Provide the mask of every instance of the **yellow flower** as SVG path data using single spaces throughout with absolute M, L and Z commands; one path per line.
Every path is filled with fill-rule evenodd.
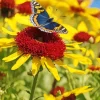
M 87 17 L 87 18 L 90 22 L 92 26 L 92 28 L 95 32 L 99 32 L 98 31 L 100 28 L 100 20 L 97 18 L 86 13 L 87 14 L 82 15 L 85 17 Z
M 95 58 L 95 54 L 92 49 L 87 49 L 85 53 L 86 53 L 86 56 L 90 56 L 94 59 Z
M 98 8 L 90 8 L 89 6 L 91 5 L 92 1 L 93 0 L 83 0 L 80 4 L 80 1 L 79 0 L 75 0 L 73 4 L 72 2 L 73 0 L 68 1 L 68 0 L 65 1 L 69 4 L 70 8 L 69 10 L 74 14 L 77 14 L 75 13 L 82 15 L 82 16 L 86 16 L 88 19 L 88 15 L 92 15 L 91 16 L 96 13 L 100 11 L 99 10 Z M 95 19 L 95 18 L 94 17 L 94 19 Z
M 17 51 L 16 52 L 12 54 L 7 57 L 6 57 L 2 59 L 6 62 L 14 61 L 12 60 L 18 59 L 14 65 L 13 64 L 12 70 L 16 70 L 17 69 L 23 64 L 31 57 L 32 57 L 32 74 L 35 75 L 36 75 L 40 68 L 41 65 L 43 68 L 47 68 L 53 75 L 57 80 L 60 80 L 60 75 L 59 77 L 58 72 L 55 65 L 58 65 L 68 70 L 72 73 L 74 73 L 85 74 L 86 72 L 81 70 L 75 69 L 69 66 L 64 64 L 61 58 L 63 57 L 72 59 L 73 60 L 77 60 L 78 63 L 85 64 L 92 64 L 91 60 L 88 58 L 77 54 L 67 53 L 65 44 L 64 43 L 58 35 L 57 33 L 53 34 L 49 34 L 41 31 L 38 29 L 34 27 L 29 27 L 20 32 L 16 32 L 16 30 L 14 31 L 10 31 L 3 27 L 2 29 L 4 33 L 8 33 L 9 35 L 13 36 L 13 37 L 9 39 L 7 38 L 1 38 L 0 41 L 0 47 L 3 48 L 9 48 L 16 47 L 17 49 Z M 35 36 L 35 34 L 37 34 L 41 36 L 39 37 Z M 55 41 L 52 43 L 53 42 L 48 43 L 50 41 Z M 46 38 L 46 34 L 48 34 L 47 36 Z M 9 25 L 11 25 L 10 23 Z M 54 38 L 56 39 L 53 39 Z M 59 40 L 56 40 L 57 39 Z
M 47 8 L 49 6 L 54 6 L 56 4 L 57 0 L 35 0 L 38 2 L 45 8 Z
M 11 29 L 14 31 L 18 32 L 19 30 L 17 26 L 19 24 L 21 24 L 27 26 L 33 26 L 31 22 L 30 24 L 30 15 L 26 15 L 16 14 L 14 17 L 10 18 L 5 18 L 5 26 L 9 26 L 10 24 Z
M 100 58 L 96 58 L 96 62 L 97 60 L 96 65 L 99 66 L 100 66 Z
M 30 0 L 15 0 L 15 4 L 18 5 L 28 1 L 32 1 Z
M 85 42 L 89 43 L 87 42 L 94 43 L 99 42 L 99 38 L 100 37 L 96 38 L 96 42 L 94 38 L 96 37 L 96 32 L 94 31 L 89 31 L 85 23 L 82 21 L 82 23 L 81 21 L 77 27 L 77 29 L 73 28 L 70 26 L 63 24 L 65 27 L 68 27 L 68 34 L 61 34 L 60 36 L 65 39 L 67 40 L 71 39 L 72 40 L 77 41 L 77 44 L 71 43 L 73 44 L 67 44 L 67 47 L 70 47 L 67 49 L 73 50 L 77 49 L 78 51 L 78 49 L 82 51 L 84 55 L 85 54 L 87 56 L 92 56 L 90 57 L 95 58 L 95 55 L 92 49 L 91 48 L 90 49 L 88 45 L 88 48 L 84 47 L 81 47 L 78 45 L 84 43 L 85 45 Z M 92 44 L 87 44 L 90 45 Z
M 71 91 L 65 92 L 59 96 L 53 96 L 52 94 L 46 95 L 48 94 L 44 94 L 44 96 L 45 100 L 63 100 L 65 97 L 67 99 L 71 97 L 71 96 L 74 97 L 75 100 L 76 96 L 79 96 L 77 95 L 82 94 L 90 91 L 94 88 L 89 88 L 89 86 L 85 86 L 83 87 L 77 88 Z
M 73 0 L 71 0 L 69 1 L 69 0 L 63 0 L 63 1 L 55 0 L 55 1 L 49 0 L 47 1 L 47 0 L 35 0 L 40 3 L 43 7 L 47 8 L 48 6 L 55 6 L 56 8 L 60 8 L 61 10 L 64 8 L 64 11 L 66 9 L 66 11 L 69 10 L 73 13 L 74 12 L 75 13 L 77 11 L 77 12 L 79 11 L 80 13 L 82 9 L 86 9 L 91 4 L 91 0 L 84 0 L 84 1 L 82 1 L 80 4 L 78 0 L 74 0 L 74 3 L 72 3 L 73 2 Z M 73 10 L 71 7 L 77 8 Z M 57 4 L 55 5 L 55 4 Z M 67 9 L 66 8 L 67 8 Z
M 94 38 L 93 38 L 93 35 L 95 37 L 96 36 L 96 32 L 95 31 L 89 31 L 87 25 L 85 24 L 85 22 L 82 21 L 82 22 L 81 22 L 78 24 L 77 29 L 75 29 L 73 30 L 71 29 L 68 34 L 71 34 L 71 39 L 78 41 L 78 42 L 86 42 L 86 41 L 89 41 L 89 42 L 94 43 Z M 67 25 L 64 26 L 67 27 Z M 72 35 L 71 33 L 73 33 Z M 78 35 L 78 34 L 80 34 Z M 71 30 L 72 30 L 72 31 Z M 71 33 L 70 32 L 71 32 Z M 77 36 L 76 36 L 77 35 Z
M 82 15 L 88 14 L 91 15 L 99 11 L 99 9 L 97 8 L 90 8 L 89 6 L 91 5 L 92 1 L 93 0 L 81 0 L 83 1 L 78 0 L 74 0 L 74 4 L 73 2 L 72 4 L 73 0 L 66 0 L 66 2 L 69 6 L 69 11 L 74 14 L 77 14 L 75 13 Z
M 94 39 L 96 35 L 96 32 L 94 31 L 88 31 L 88 29 L 85 23 L 84 22 L 80 22 L 80 23 L 77 28 L 77 33 L 73 36 L 74 40 L 76 40 L 78 42 L 86 42 L 95 43 L 95 39 Z M 95 55 L 92 49 L 88 47 L 84 52 L 85 55 L 88 56 L 92 56 L 90 57 L 95 58 Z M 90 45 L 91 45 L 91 44 L 90 43 Z

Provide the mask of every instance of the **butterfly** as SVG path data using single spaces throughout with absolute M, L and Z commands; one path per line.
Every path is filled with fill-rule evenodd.
M 36 1 L 32 1 L 31 4 L 33 14 L 31 15 L 30 19 L 33 24 L 34 25 L 40 29 L 42 31 L 50 33 L 54 32 L 63 33 L 67 33 L 67 29 L 61 25 L 55 22 L 53 22 L 53 18 L 50 18 L 48 14 L 44 8 L 38 3 Z

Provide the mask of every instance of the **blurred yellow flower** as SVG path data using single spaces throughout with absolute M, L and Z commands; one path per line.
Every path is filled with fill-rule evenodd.
M 79 23 L 77 27 L 76 33 L 74 33 L 76 31 L 71 30 L 73 31 L 74 35 L 73 33 L 72 39 L 73 37 L 73 40 L 75 40 L 79 42 L 87 42 L 85 41 L 93 43 L 95 42 L 94 39 L 95 35 L 96 37 L 96 32 L 94 31 L 89 31 L 89 30 L 86 24 L 85 25 L 85 21 L 84 23 L 83 21 Z M 69 34 L 70 34 L 70 33 L 69 32 Z M 78 35 L 79 34 L 81 35 Z M 93 36 L 94 36 L 94 37 L 93 38 Z
M 61 37 L 67 40 L 73 40 L 79 42 L 87 42 L 85 41 L 93 43 L 95 42 L 94 39 L 95 35 L 96 37 L 96 32 L 94 31 L 89 31 L 87 25 L 86 26 L 85 21 L 84 23 L 83 21 L 79 23 L 77 27 L 77 29 L 76 29 L 73 27 L 69 25 L 65 24 L 62 25 L 65 26 L 67 29 L 68 27 L 68 34 L 61 34 Z
M 30 0 L 15 0 L 15 4 L 18 5 L 28 1 L 32 1 Z
M 54 20 L 55 18 L 57 22 L 60 22 L 60 24 L 64 24 L 69 23 L 71 25 L 75 25 L 76 21 L 75 23 L 75 19 L 74 21 L 73 18 L 77 18 L 78 17 L 74 17 L 77 15 L 83 17 L 87 18 L 85 19 L 89 21 L 90 21 L 91 24 L 93 29 L 96 30 L 100 29 L 100 23 L 98 17 L 97 19 L 95 15 L 94 17 L 94 15 L 99 13 L 100 11 L 98 8 L 94 8 L 88 7 L 91 5 L 92 1 L 93 0 L 80 0 L 82 1 L 78 0 L 74 0 L 74 2 L 73 4 L 73 0 L 65 0 L 61 1 L 57 0 L 51 1 L 53 0 L 35 0 L 41 4 L 41 6 L 42 6 L 47 10 L 50 16 L 53 16 Z M 49 10 L 50 8 L 51 10 L 51 11 Z
M 90 91 L 94 88 L 89 88 L 89 86 L 82 86 L 84 87 L 77 88 L 71 91 L 65 92 L 62 94 L 58 96 L 53 96 L 52 94 L 46 95 L 48 94 L 44 94 L 44 96 L 45 100 L 67 100 L 67 99 L 70 100 L 68 98 L 74 97 L 72 98 L 76 99 L 76 95 L 77 96 L 80 94 L 82 94 Z M 65 99 L 63 98 L 67 98 Z
M 21 19 L 23 16 L 23 19 L 28 16 L 32 13 L 31 8 L 31 4 L 30 6 L 31 1 L 29 0 L 20 0 L 22 1 L 18 0 L 13 0 L 9 1 L 9 0 L 4 1 L 6 0 L 1 0 L 1 17 L 5 19 L 4 20 L 0 22 L 3 23 L 2 26 L 7 26 L 7 22 L 8 24 L 10 21 L 11 27 L 12 29 L 17 30 L 18 29 L 17 26 L 17 20 L 21 20 L 19 19 L 21 16 Z M 15 18 L 17 13 L 19 13 L 19 17 L 20 16 L 19 18 L 18 16 L 18 19 Z M 6 7 L 4 6 L 7 5 Z
M 45 8 L 47 8 L 49 6 L 54 6 L 57 2 L 57 0 L 36 0 L 39 4 L 40 2 L 40 6 L 41 5 Z
M 28 15 L 16 14 L 14 17 L 10 18 L 5 18 L 5 26 L 9 26 L 10 24 L 11 29 L 14 31 L 18 32 L 19 31 L 18 26 L 18 24 L 21 24 L 27 26 L 33 26 L 31 22 L 30 24 L 30 15 Z
M 77 29 L 73 28 L 70 26 L 63 24 L 65 27 L 68 27 L 68 34 L 61 34 L 60 36 L 65 39 L 68 40 L 73 40 L 78 42 L 76 42 L 71 44 L 67 44 L 68 51 L 69 50 L 73 50 L 78 49 L 76 50 L 81 50 L 83 54 L 84 55 L 89 57 L 90 55 L 94 60 L 95 56 L 94 51 L 90 48 L 89 47 L 85 48 L 87 47 L 83 47 L 81 46 L 80 48 L 79 44 L 83 45 L 82 44 L 83 42 L 85 46 L 85 42 L 90 43 L 88 42 L 92 43 L 96 43 L 99 42 L 99 35 L 97 38 L 96 36 L 96 32 L 94 31 L 89 31 L 89 30 L 86 24 L 84 24 L 86 23 L 82 21 L 82 23 L 81 21 L 77 27 Z M 73 62 L 76 63 L 76 67 L 77 65 L 77 61 Z M 95 38 L 95 36 L 96 37 L 96 41 Z M 92 45 L 91 43 L 90 45 Z
M 100 35 L 97 35 L 96 38 L 95 42 L 97 43 L 100 42 Z

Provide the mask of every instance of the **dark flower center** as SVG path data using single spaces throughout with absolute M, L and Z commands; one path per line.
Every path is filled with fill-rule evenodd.
M 15 1 L 13 0 L 1 0 L 1 15 L 4 17 L 12 17 L 15 13 L 14 9 L 15 7 Z
M 79 42 L 83 42 L 88 41 L 91 36 L 92 35 L 87 34 L 89 33 L 84 32 L 80 32 L 78 33 L 74 36 L 74 40 Z
M 84 0 L 77 0 L 80 5 Z
M 71 11 L 78 13 L 80 12 L 84 12 L 84 9 L 75 7 L 73 6 L 71 6 Z
M 92 71 L 100 71 L 100 67 L 97 67 L 92 65 L 93 66 L 91 66 L 88 68 Z
M 2 8 L 1 11 L 2 16 L 4 17 L 8 17 L 8 18 L 13 16 L 15 13 L 14 14 L 14 9 L 6 8 Z
M 55 96 L 55 97 L 60 95 L 63 94 L 65 89 L 63 88 L 65 87 L 57 86 L 56 88 L 52 89 L 50 93 L 54 96 Z
M 76 100 L 76 98 L 75 94 L 71 94 L 67 97 L 63 97 L 63 99 L 61 100 Z
M 37 28 L 35 27 L 29 27 L 20 32 L 18 32 L 18 34 L 15 38 L 16 43 L 20 51 L 21 51 L 25 54 L 31 54 L 33 56 L 38 56 L 42 57 L 40 56 L 48 57 L 54 60 L 58 59 L 63 57 L 63 54 L 66 48 L 65 44 L 64 43 L 57 33 L 48 33 L 41 31 Z
M 100 12 L 97 13 L 92 15 L 93 16 L 100 19 Z

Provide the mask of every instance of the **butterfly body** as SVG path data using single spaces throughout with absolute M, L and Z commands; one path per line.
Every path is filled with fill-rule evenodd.
M 67 32 L 66 28 L 65 28 L 61 25 L 55 22 L 53 22 L 53 18 L 50 18 L 48 14 L 44 8 L 38 3 L 34 1 L 31 3 L 33 14 L 31 16 L 31 22 L 37 27 L 41 30 L 49 33 L 56 32 L 63 33 L 67 33 Z

